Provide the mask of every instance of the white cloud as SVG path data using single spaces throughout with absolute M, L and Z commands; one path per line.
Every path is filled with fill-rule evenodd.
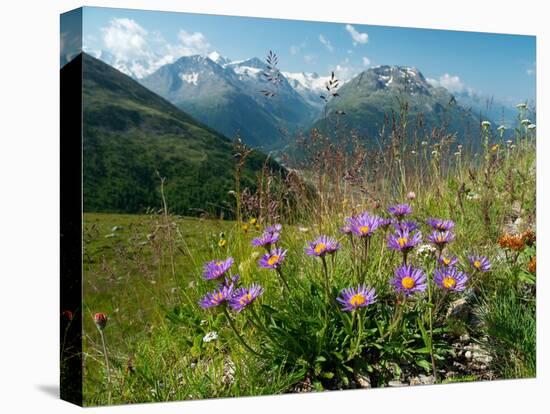
M 304 41 L 299 44 L 294 44 L 290 46 L 289 50 L 291 55 L 297 55 L 306 48 L 307 44 L 305 41 Z
M 319 36 L 319 40 L 331 53 L 334 49 L 334 48 L 329 40 L 325 38 L 321 33 Z
M 434 86 L 438 87 L 442 87 L 446 88 L 449 92 L 454 93 L 459 93 L 464 92 L 469 90 L 459 76 L 455 75 L 451 75 L 446 73 L 438 78 L 440 79 L 426 78 L 427 82 L 428 82 Z
M 176 46 L 180 48 L 182 56 L 186 55 L 205 54 L 210 50 L 211 46 L 207 41 L 205 37 L 202 33 L 198 32 L 190 33 L 184 30 L 180 30 L 178 37 L 179 41 L 182 43 Z
M 196 55 L 196 54 L 207 55 L 211 48 L 205 36 L 200 32 L 188 32 L 182 29 L 178 34 L 176 43 L 168 43 L 158 31 L 149 32 L 132 19 L 124 18 L 116 18 L 111 20 L 107 26 L 101 29 L 102 37 L 102 49 L 106 52 L 105 56 L 110 56 L 108 63 L 125 73 L 137 78 L 141 78 L 153 72 L 164 64 L 171 63 L 183 56 Z
M 349 58 L 345 58 L 343 61 L 336 65 L 334 69 L 335 74 L 337 78 L 344 82 L 350 80 L 360 72 L 362 71 L 362 69 L 351 64 Z
M 118 58 L 123 58 L 129 59 L 136 58 L 142 58 L 148 56 L 149 52 L 146 38 L 148 32 L 132 19 L 125 18 L 111 19 L 109 26 L 102 29 L 104 47 L 111 53 Z
M 365 57 L 362 58 L 362 62 L 364 66 L 369 66 L 371 62 L 369 58 L 365 56 Z
M 303 56 L 305 62 L 310 63 L 315 61 L 317 57 L 316 55 L 312 54 L 307 54 Z
M 366 33 L 361 33 L 356 30 L 352 25 L 348 24 L 347 24 L 345 28 L 351 36 L 352 37 L 354 46 L 358 44 L 366 44 L 368 41 L 368 34 Z

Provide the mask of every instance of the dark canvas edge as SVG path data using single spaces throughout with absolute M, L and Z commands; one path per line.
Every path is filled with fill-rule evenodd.
M 60 33 L 62 40 L 78 43 L 77 54 L 68 62 L 61 61 L 60 76 L 60 322 L 60 399 L 82 406 L 83 402 L 82 351 L 82 184 L 82 57 L 81 53 L 82 47 L 82 7 L 60 15 L 61 30 L 70 23 L 71 31 Z

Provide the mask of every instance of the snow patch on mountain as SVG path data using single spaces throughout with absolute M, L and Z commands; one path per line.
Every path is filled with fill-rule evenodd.
M 180 78 L 184 81 L 190 84 L 197 85 L 199 76 L 199 73 L 195 72 L 191 72 L 193 73 L 184 73 L 180 74 Z
M 326 90 L 326 85 L 331 76 L 321 76 L 314 72 L 299 72 L 295 73 L 291 72 L 281 72 L 285 77 L 294 90 L 300 94 L 306 101 L 315 107 L 319 108 L 323 105 L 323 101 L 320 99 L 320 95 Z

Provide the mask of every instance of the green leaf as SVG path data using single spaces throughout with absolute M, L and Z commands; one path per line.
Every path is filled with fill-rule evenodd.
M 419 360 L 415 361 L 418 366 L 422 368 L 427 372 L 429 372 L 431 369 L 432 368 L 430 363 L 426 360 L 424 359 Z

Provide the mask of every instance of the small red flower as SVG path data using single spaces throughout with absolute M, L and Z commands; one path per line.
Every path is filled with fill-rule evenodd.
M 105 313 L 96 313 L 94 316 L 94 321 L 99 330 L 103 330 L 106 326 L 108 319 Z
M 62 310 L 62 317 L 68 321 L 72 321 L 73 317 L 74 316 L 72 311 L 68 310 L 64 310 L 63 312 Z

